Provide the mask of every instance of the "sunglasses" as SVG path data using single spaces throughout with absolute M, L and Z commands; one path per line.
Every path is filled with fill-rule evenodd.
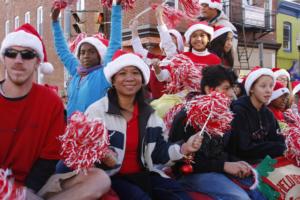
M 13 49 L 6 49 L 4 53 L 4 57 L 5 56 L 9 58 L 16 58 L 18 54 L 20 54 L 22 59 L 27 60 L 34 59 L 32 58 L 37 57 L 37 53 L 33 52 L 35 51 L 27 50 L 21 50 L 21 51 Z

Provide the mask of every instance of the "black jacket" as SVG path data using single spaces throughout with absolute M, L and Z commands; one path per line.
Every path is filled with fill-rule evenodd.
M 228 152 L 229 152 L 238 157 L 251 163 L 255 163 L 262 159 L 267 155 L 271 156 L 272 158 L 282 156 L 284 151 L 286 148 L 283 136 L 278 134 L 279 130 L 279 126 L 272 112 L 265 106 L 264 106 L 258 111 L 252 104 L 249 96 L 244 96 L 239 99 L 233 102 L 231 106 L 232 110 L 235 114 L 232 123 L 232 127 L 227 148 Z
M 195 163 L 192 164 L 194 173 L 217 172 L 224 172 L 224 163 L 227 161 L 237 161 L 237 159 L 224 151 L 224 144 L 222 136 L 215 136 L 211 138 L 207 133 L 204 133 L 204 136 L 200 150 L 195 153 L 194 160 Z M 190 126 L 186 126 L 186 111 L 183 109 L 175 116 L 172 125 L 170 132 L 169 140 L 172 142 L 177 142 L 179 143 L 187 141 L 189 137 L 195 134 L 197 132 Z M 181 162 L 177 162 L 173 168 L 173 172 L 175 172 L 175 175 L 181 175 L 179 168 L 185 163 Z

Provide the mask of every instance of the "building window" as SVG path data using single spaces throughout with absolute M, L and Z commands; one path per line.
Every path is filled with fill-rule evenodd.
M 43 37 L 43 7 L 41 6 L 37 8 L 37 24 L 36 28 L 37 26 L 37 32 L 41 35 L 39 36 Z
M 289 51 L 290 53 L 291 49 L 291 41 L 292 37 L 291 33 L 292 34 L 291 30 L 292 26 L 291 28 L 291 23 L 287 22 L 284 22 L 283 31 L 283 47 L 284 51 Z
M 8 19 L 5 23 L 5 35 L 7 35 L 10 31 L 10 23 Z
M 25 13 L 25 23 L 30 23 L 30 12 L 29 11 Z
M 85 0 L 79 0 L 77 3 L 76 7 L 77 11 L 85 10 Z
M 18 28 L 20 23 L 18 22 L 20 22 L 19 17 L 20 16 L 16 16 L 14 20 L 14 28 L 17 29 Z

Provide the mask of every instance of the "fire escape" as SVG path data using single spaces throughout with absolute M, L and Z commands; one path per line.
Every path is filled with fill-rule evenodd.
M 248 5 L 244 3 L 240 0 L 224 0 L 223 3 L 223 9 L 226 14 L 233 25 L 237 28 L 238 36 L 238 46 L 236 51 L 238 57 L 239 65 L 239 70 L 244 70 L 250 69 L 250 65 L 249 61 L 254 48 L 255 48 L 260 44 L 259 39 L 271 32 L 274 31 L 275 17 L 275 13 L 269 9 L 268 0 L 262 1 L 261 5 Z

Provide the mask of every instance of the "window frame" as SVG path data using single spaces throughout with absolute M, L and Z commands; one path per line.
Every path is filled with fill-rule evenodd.
M 24 21 L 25 23 L 29 23 L 30 25 L 31 19 L 31 15 L 30 11 L 27 11 L 24 15 Z
M 289 22 L 284 22 L 283 25 L 283 36 L 282 40 L 283 38 L 282 46 L 284 51 L 287 52 L 291 52 L 292 50 L 292 24 Z M 285 30 L 289 30 L 288 42 L 287 40 L 285 40 Z M 287 45 L 289 46 L 285 47 L 285 42 L 287 41 Z

